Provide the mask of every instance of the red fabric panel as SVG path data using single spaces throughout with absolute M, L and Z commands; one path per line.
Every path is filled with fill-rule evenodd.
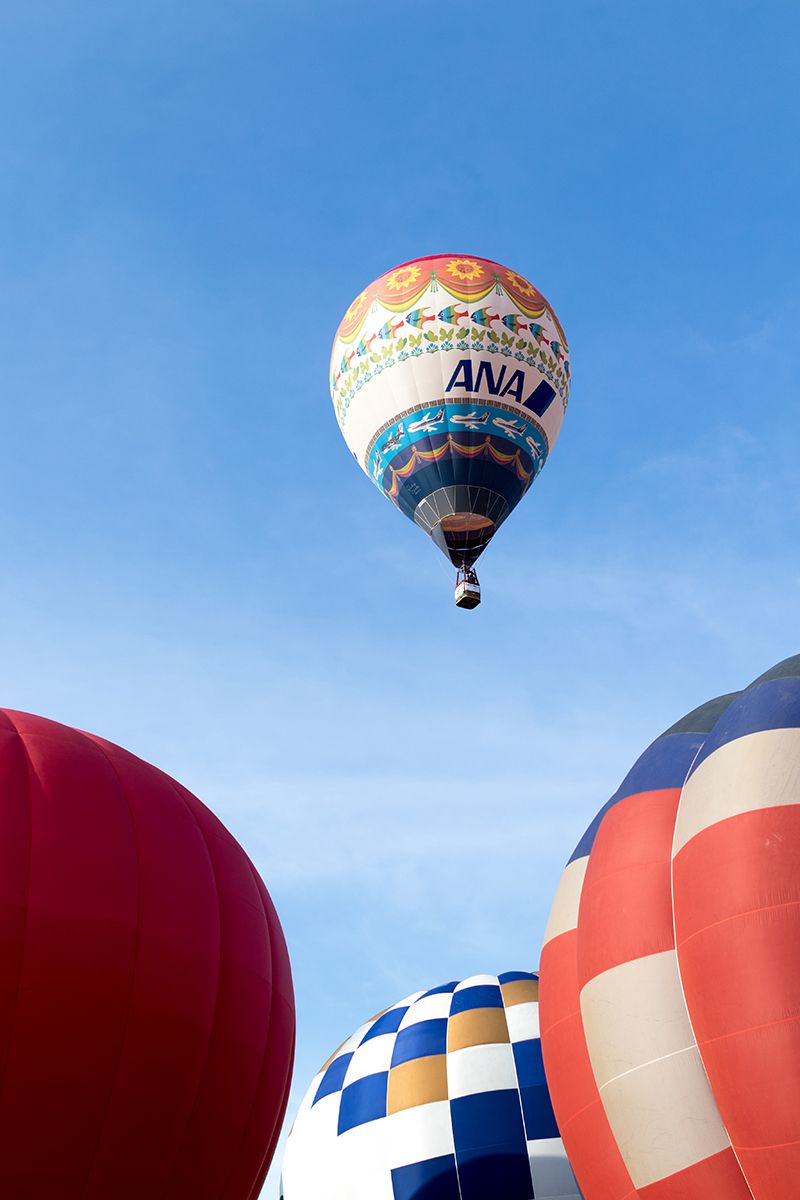
M 285 1106 L 294 1044 L 294 1011 L 286 945 L 263 883 L 234 839 L 200 802 L 161 772 L 110 744 L 33 716 L 0 713 L 0 1191 L 19 1200 L 138 1200 L 147 1195 L 167 1200 L 249 1200 L 268 1165 Z
M 724 970 L 725 987 L 709 987 L 696 1016 L 701 1025 L 707 1014 L 714 1032 L 703 1030 L 703 1036 L 712 1036 L 800 1012 L 800 970 L 793 969 L 789 943 L 800 927 L 800 806 L 779 806 L 738 815 L 702 831 L 677 854 L 675 861 L 675 919 L 682 969 L 690 973 L 702 965 L 702 946 L 708 946 L 716 967 Z M 739 938 L 745 938 L 748 950 L 721 961 L 717 938 L 738 943 Z
M 136 963 L 138 894 L 136 856 L 124 792 L 104 755 L 77 732 L 20 715 L 16 720 L 29 763 L 30 871 L 19 986 L 8 1037 L 9 1043 L 0 1092 L 0 1193 L 17 1197 L 45 1195 L 71 1200 L 82 1194 L 115 1071 Z M 8 737 L 0 751 L 8 753 Z
M 577 970 L 577 930 L 572 930 L 553 939 L 543 948 L 540 967 L 539 1007 L 542 1049 L 548 1085 L 555 1115 L 568 1157 L 586 1200 L 623 1200 L 636 1194 L 612 1133 L 600 1099 L 590 1062 L 581 1019 Z
M 682 848 L 675 859 L 675 920 L 682 941 L 713 923 L 753 910 L 755 897 L 759 908 L 782 905 L 790 901 L 800 901 L 800 806 L 775 806 L 737 815 L 704 829 Z
M 740 1167 L 732 1150 L 727 1149 L 667 1178 L 638 1189 L 639 1200 L 722 1200 L 752 1200 L 750 1191 L 743 1178 Z
M 25 941 L 30 868 L 30 840 L 31 828 L 28 759 L 22 743 L 5 714 L 0 711 L 0 796 L 5 798 L 0 804 L 0 1082 L 4 1076 L 11 1042 L 21 976 Z
M 272 953 L 273 989 L 273 1008 L 260 1082 L 240 1148 L 223 1200 L 235 1200 L 243 1194 L 251 1173 L 249 1164 L 260 1162 L 255 1183 L 251 1186 L 250 1197 L 257 1198 L 271 1162 L 280 1133 L 290 1090 L 295 1043 L 294 998 L 288 950 L 273 903 L 262 880 L 256 875 L 264 913 L 269 927 Z M 287 1043 L 291 1046 L 289 1054 L 284 1054 Z
M 800 1142 L 800 1017 L 748 1030 L 730 1037 L 704 1043 L 700 1048 L 721 1112 L 728 1115 L 728 1129 L 734 1149 L 746 1148 L 768 1150 L 772 1147 Z
M 760 1200 L 797 1200 L 800 1184 L 800 1145 L 795 1142 L 791 1144 L 771 1146 L 763 1150 L 755 1149 L 740 1149 L 738 1153 L 743 1170 L 751 1184 L 752 1194 Z
M 589 860 L 581 898 L 577 950 L 579 987 L 583 986 L 598 975 L 618 965 L 674 948 L 670 874 L 673 831 L 680 792 L 677 788 L 630 795 L 607 812 L 600 826 Z
M 676 925 L 679 963 L 687 1002 L 705 1066 L 722 1115 L 756 1200 L 782 1200 L 797 1196 L 800 1161 L 800 843 L 800 808 L 787 806 L 754 811 L 722 821 L 701 832 L 681 850 L 674 863 Z
M 108 1195 L 113 1182 L 119 1200 L 133 1200 L 145 1191 L 165 1188 L 180 1136 L 191 1112 L 205 1060 L 216 1003 L 220 954 L 219 905 L 215 878 L 205 843 L 189 810 L 176 797 L 171 779 L 115 747 L 104 747 L 123 781 L 128 796 L 139 865 L 139 938 L 135 978 L 129 995 L 125 1037 L 118 1056 L 115 1082 L 93 1164 L 86 1200 L 100 1200 Z
M 192 1196 L 205 1180 L 212 1194 L 220 1197 L 241 1150 L 243 1131 L 247 1127 L 263 1070 L 265 1051 L 274 1015 L 272 1000 L 272 951 L 270 935 L 255 875 L 243 851 L 212 814 L 181 788 L 181 794 L 203 834 L 219 887 L 221 931 L 220 979 L 211 1038 L 194 1107 L 170 1175 L 170 1186 Z M 225 1113 L 218 1112 L 218 1098 L 221 1093 L 229 1097 Z M 248 1163 L 251 1176 L 259 1171 L 260 1161 Z
M 570 1161 L 585 1200 L 634 1200 L 639 1194 L 633 1186 L 610 1129 L 601 1101 L 598 1099 L 576 1114 L 560 1131 Z M 575 1151 L 578 1155 L 577 1160 L 572 1156 Z

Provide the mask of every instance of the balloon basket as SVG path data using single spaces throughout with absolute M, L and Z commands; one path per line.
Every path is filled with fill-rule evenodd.
M 458 608 L 473 609 L 481 603 L 481 588 L 476 574 L 472 569 L 458 570 L 454 594 L 455 603 Z

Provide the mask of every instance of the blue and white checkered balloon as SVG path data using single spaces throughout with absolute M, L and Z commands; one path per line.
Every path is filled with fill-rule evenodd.
M 537 975 L 510 971 L 499 976 L 481 975 L 416 993 L 368 1021 L 339 1048 L 314 1079 L 300 1107 L 287 1143 L 283 1169 L 284 1200 L 580 1200 L 580 1193 L 567 1160 L 553 1114 L 544 1073 L 539 1037 Z

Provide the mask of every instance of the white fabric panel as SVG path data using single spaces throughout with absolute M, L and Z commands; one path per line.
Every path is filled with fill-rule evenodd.
M 340 1157 L 336 1167 L 341 1200 L 351 1200 L 353 1192 L 353 1181 L 358 1180 L 358 1193 L 373 1200 L 393 1200 L 393 1191 L 386 1143 L 379 1121 L 357 1126 L 340 1135 L 337 1141 L 337 1149 Z M 305 1193 L 309 1198 L 315 1196 L 327 1196 L 328 1187 L 324 1186 L 322 1190 Z
M 433 406 L 445 398 L 445 388 L 461 359 L 470 358 L 476 365 L 482 358 L 494 363 L 496 357 L 485 351 L 460 351 L 456 349 L 411 357 L 373 376 L 352 398 L 341 428 L 347 444 L 361 466 L 366 470 L 365 457 L 367 448 L 377 430 L 400 413 L 417 404 L 426 403 Z M 535 418 L 543 430 L 550 448 L 555 444 L 564 416 L 564 407 L 557 395 L 543 416 Z M 526 378 L 526 396 L 545 377 L 533 366 L 511 359 L 508 369 L 522 369 Z M 480 392 L 467 393 L 461 388 L 447 395 L 447 400 L 457 403 L 468 403 L 473 399 L 490 401 L 494 398 L 484 385 Z M 360 336 L 367 336 L 370 329 L 384 323 L 388 314 L 384 312 L 369 316 Z M 517 311 L 512 303 L 493 296 L 491 303 L 493 310 L 507 313 Z M 513 397 L 505 396 L 503 400 L 527 419 L 531 418 L 531 412 L 515 402 Z M 409 326 L 402 332 L 408 336 L 417 336 L 420 331 Z M 416 307 L 423 307 L 431 301 L 427 294 Z M 443 324 L 437 320 L 431 328 L 438 330 Z M 505 361 L 498 358 L 498 368 Z
M 340 1093 L 324 1098 L 300 1119 L 296 1118 L 291 1134 L 287 1140 L 282 1170 L 284 1194 L 289 1197 L 324 1196 L 326 1200 L 348 1200 L 338 1163 L 338 1144 L 337 1133 Z
M 384 1132 L 387 1142 L 387 1153 L 389 1165 L 393 1168 L 454 1153 L 454 1142 L 449 1102 L 444 1100 L 402 1110 L 393 1114 L 386 1119 Z
M 355 1052 L 347 1068 L 343 1086 L 347 1086 L 356 1080 L 383 1071 L 388 1071 L 397 1034 L 393 1033 L 383 1034 L 370 1038 L 362 1043 Z
M 684 786 L 677 814 L 673 852 L 673 857 L 699 832 L 718 822 L 736 815 L 765 808 L 800 803 L 800 729 L 778 729 L 756 732 L 723 745 L 703 761 Z
M 350 1038 L 345 1041 L 336 1053 L 334 1061 L 343 1055 L 354 1051 L 359 1045 L 364 1036 L 373 1025 L 375 1019 L 373 1018 L 361 1025 Z
M 399 1028 L 402 1029 L 419 1022 L 434 1019 L 448 1018 L 452 1001 L 452 993 L 438 993 L 431 996 L 422 998 L 412 1005 L 401 1021 Z
M 517 1042 L 531 1040 L 539 1037 L 540 1033 L 539 1022 L 539 1005 L 535 1002 L 522 1003 L 505 1009 L 506 1020 L 510 1038 L 512 1042 Z
M 641 1188 L 671 1175 L 728 1148 L 730 1144 L 712 1096 L 696 1045 L 650 1064 L 610 1083 L 601 1092 L 602 1102 L 621 1153 L 635 1187 Z
M 598 976 L 583 987 L 580 999 L 582 1019 L 592 1066 L 597 1084 L 601 1088 L 610 1080 L 645 1063 L 695 1044 L 681 989 L 675 952 L 667 951 L 622 964 Z
M 321 1082 L 324 1072 L 320 1071 L 313 1079 L 299 1106 L 294 1120 L 304 1116 L 312 1106 L 314 1098 Z
M 547 924 L 544 937 L 544 945 L 558 936 L 569 931 L 577 928 L 579 907 L 588 863 L 588 856 L 574 860 L 567 865 L 560 879 Z
M 498 978 L 496 975 L 483 974 L 472 976 L 459 983 L 454 992 L 458 992 L 478 986 L 498 986 Z
M 447 1054 L 447 1074 L 450 1099 L 483 1092 L 507 1089 L 517 1090 L 517 1080 L 512 1046 L 507 1043 L 470 1046 Z
M 529 1158 L 534 1187 L 535 1200 L 581 1200 L 581 1194 L 566 1155 L 561 1138 L 553 1138 L 527 1142 Z

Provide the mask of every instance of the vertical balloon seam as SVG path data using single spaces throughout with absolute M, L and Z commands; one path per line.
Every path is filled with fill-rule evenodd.
M 622 1195 L 621 1200 L 639 1200 L 641 1194 L 639 1189 L 635 1186 L 629 1166 L 620 1149 L 615 1130 L 607 1113 L 602 1093 L 596 1075 L 585 1027 L 581 996 L 583 990 L 578 969 L 578 952 L 580 941 L 580 914 L 586 892 L 586 873 L 582 882 L 575 928 L 575 954 L 578 995 L 577 999 L 578 1005 L 577 1013 L 589 1068 L 597 1097 L 592 1099 L 573 1115 L 572 1119 L 591 1108 L 597 1107 L 601 1118 L 604 1131 L 607 1130 L 626 1177 L 626 1183 L 630 1183 L 630 1189 Z M 587 872 L 593 851 L 606 818 L 622 798 L 621 793 L 630 772 L 629 772 L 609 799 L 604 804 L 595 820 L 597 822 L 586 854 Z
M 252 1097 L 247 1117 L 243 1120 L 236 1150 L 231 1154 L 225 1175 L 225 1180 L 220 1195 L 224 1196 L 236 1169 L 241 1166 L 241 1149 L 247 1137 L 255 1110 L 264 1085 L 264 1053 L 262 1052 L 261 1063 L 252 1091 Z M 267 956 L 270 966 L 270 1006 L 264 1024 L 264 1041 L 266 1047 L 272 1028 L 272 1008 L 274 1000 L 274 957 L 268 921 L 265 914 L 264 924 L 267 937 Z M 217 818 L 190 792 L 179 784 L 179 790 L 200 828 L 205 841 L 208 842 L 195 810 L 195 806 L 202 806 L 201 815 L 208 813 L 214 822 Z M 247 866 L 258 895 L 262 913 L 264 912 L 263 900 L 258 878 L 246 853 L 233 838 L 240 858 Z M 210 1042 L 213 1041 L 217 1028 L 216 1019 L 210 1037 Z M 198 1097 L 202 1088 L 202 1076 L 198 1086 Z M 260 1171 L 263 1159 L 259 1158 L 257 1170 Z
M 669 910 L 670 930 L 673 941 L 672 955 L 674 956 L 675 969 L 681 991 L 681 1001 L 683 1005 L 687 1021 L 689 1020 L 688 1007 L 686 1004 L 685 996 L 680 978 L 680 973 L 678 964 L 674 923 L 674 910 L 672 888 L 672 875 L 671 871 L 672 851 L 672 846 L 670 843 L 669 852 L 670 871 L 669 878 L 670 881 L 669 886 L 670 890 L 669 901 Z M 702 739 L 697 747 L 687 768 L 680 786 L 681 789 L 691 769 L 692 764 L 700 752 L 708 734 L 698 730 L 702 735 Z M 597 829 L 596 840 L 591 852 L 593 855 L 602 835 L 602 830 L 605 819 Z M 730 1138 L 724 1124 L 721 1119 L 721 1115 L 717 1114 L 721 1131 L 724 1133 L 726 1140 L 730 1146 Z M 713 1093 L 705 1069 L 701 1064 L 702 1071 L 705 1078 L 709 1096 L 713 1098 Z M 664 741 L 670 731 L 662 735 L 652 745 L 650 749 Z M 697 1041 L 690 1020 L 689 1022 L 690 1032 L 696 1048 L 697 1048 Z M 635 798 L 636 793 L 635 789 L 631 796 L 619 796 L 623 801 Z M 618 1136 L 618 1131 L 612 1123 L 612 1131 L 616 1140 Z M 673 823 L 673 833 L 671 841 L 674 841 L 674 820 Z M 645 755 L 649 752 L 645 750 Z M 649 1185 L 639 1185 L 640 1187 Z
M 269 955 L 271 966 L 271 1000 L 270 1017 L 266 1030 L 257 1085 L 248 1116 L 243 1125 L 238 1148 L 228 1172 L 221 1196 L 226 1195 L 237 1164 L 238 1155 L 248 1135 L 257 1112 L 259 1098 L 267 1084 L 268 1076 L 265 1067 L 269 1060 L 270 1042 L 276 1031 L 276 1021 L 272 1014 L 275 1004 L 285 1004 L 289 1010 L 292 1032 L 290 1051 L 285 1064 L 286 1077 L 281 1087 L 281 1103 L 274 1116 L 265 1153 L 261 1159 L 252 1185 L 247 1195 L 248 1199 L 258 1196 L 261 1185 L 270 1165 L 283 1123 L 292 1077 L 296 1031 L 291 1006 L 287 997 L 283 997 L 275 985 L 276 957 L 274 947 L 274 931 L 265 899 L 266 887 L 248 856 L 243 854 L 260 898 L 269 942 Z M 279 928 L 279 936 L 283 938 L 282 932 Z
M 449 431 L 450 424 L 447 418 L 446 394 L 445 363 L 445 356 L 437 352 L 434 356 L 437 362 L 441 388 L 440 396 L 444 409 L 445 417 L 444 430 Z M 445 482 L 443 475 L 444 459 L 436 461 L 436 470 L 438 475 L 440 488 L 444 488 Z M 436 326 L 437 338 L 442 326 L 442 322 L 437 313 L 437 321 Z M 432 539 L 433 528 L 428 536 Z M 431 397 L 435 402 L 440 397 Z M 434 306 L 434 311 L 437 311 L 437 306 Z M 431 279 L 431 286 L 435 280 Z
M 32 776 L 38 780 L 31 757 L 22 734 L 6 710 L 2 714 L 8 723 L 21 748 L 26 764 L 26 789 L 29 831 L 28 842 L 28 863 L 25 920 L 23 932 L 23 950 L 20 956 L 13 1014 L 8 1033 L 8 1043 L 0 1081 L 0 1100 L 4 1091 L 14 1032 L 17 1021 L 24 960 L 24 944 L 27 934 L 30 899 L 30 890 L 32 867 L 32 845 L 33 803 L 31 782 Z
M 287 1077 L 281 1088 L 282 1102 L 274 1117 L 274 1124 L 270 1131 L 266 1150 L 258 1165 L 253 1183 L 248 1193 L 248 1198 L 256 1195 L 269 1167 L 276 1142 L 282 1127 L 292 1074 L 295 1034 L 291 1007 L 287 998 L 280 995 L 275 986 L 275 973 L 276 959 L 273 941 L 273 931 L 264 897 L 266 887 L 248 856 L 243 851 L 243 857 L 252 877 L 261 902 L 261 908 L 264 915 L 269 945 L 269 956 L 271 967 L 270 994 L 270 1016 L 267 1023 L 259 1073 L 248 1116 L 243 1125 L 236 1152 L 233 1157 L 221 1193 L 222 1197 L 226 1196 L 237 1166 L 242 1147 L 245 1143 L 256 1115 L 260 1096 L 267 1085 L 268 1074 L 264 1069 L 269 1060 L 270 1042 L 276 1032 L 276 1022 L 273 1015 L 273 1010 L 276 1003 L 286 1004 L 290 1012 L 290 1018 L 293 1029 L 291 1049 L 286 1064 Z
M 455 994 L 455 988 L 450 994 L 450 1000 L 447 1019 L 447 1028 L 445 1048 L 445 1068 L 447 1083 L 448 1105 L 448 1113 L 451 1131 L 453 1135 L 453 1159 L 456 1182 L 460 1200 L 463 1200 L 463 1191 L 461 1177 L 461 1168 L 455 1142 L 455 1134 L 453 1130 L 453 1119 L 452 1108 L 450 1104 L 450 1081 L 448 1067 L 448 1058 L 450 1039 L 450 1025 L 453 1015 L 452 1011 Z
M 200 828 L 213 864 L 217 842 L 232 846 L 236 855 L 238 867 L 247 866 L 258 910 L 264 917 L 261 929 L 266 945 L 264 956 L 265 967 L 269 972 L 269 1003 L 263 1016 L 261 1028 L 265 1042 L 270 1031 L 272 1014 L 272 987 L 274 971 L 270 932 L 260 889 L 248 858 L 243 849 L 221 825 L 221 837 L 217 832 L 218 821 L 214 814 L 186 788 L 174 781 L 175 785 Z M 242 1122 L 237 1147 L 224 1162 L 224 1179 L 229 1180 L 237 1168 L 252 1179 L 263 1160 L 260 1153 L 253 1166 L 253 1154 L 243 1166 L 241 1147 L 250 1125 L 252 1113 L 263 1090 L 263 1068 L 260 1064 L 250 1083 L 250 1105 Z M 220 1015 L 220 1007 L 224 1008 L 225 982 L 229 957 L 225 952 L 226 941 L 224 934 L 221 939 L 220 978 L 217 1008 L 209 1039 L 209 1059 L 213 1060 L 216 1044 L 220 1038 L 224 1039 L 228 1024 Z M 192 1128 L 198 1105 L 201 1105 L 204 1092 L 213 1092 L 214 1066 L 209 1066 L 208 1058 L 199 1080 L 194 1109 L 190 1117 L 171 1176 L 184 1169 L 182 1160 L 187 1157 L 184 1147 L 190 1133 L 197 1133 Z M 218 894 L 222 899 L 229 890 L 225 884 L 225 859 L 220 857 L 220 872 L 215 871 L 217 880 L 223 879 L 223 886 L 218 888 Z M 228 924 L 227 920 L 221 922 L 222 928 L 227 928 Z M 221 918 L 225 908 L 221 905 Z
M 696 752 L 683 783 L 675 816 L 670 863 L 671 908 L 676 961 L 678 965 L 678 978 L 690 1028 L 696 1045 L 699 1059 L 722 1126 L 728 1139 L 729 1144 L 747 1190 L 753 1195 L 744 1169 L 731 1136 L 718 1105 L 693 1023 L 691 1009 L 685 992 L 678 949 L 675 897 L 675 845 L 681 804 L 683 803 L 683 792 L 687 782 L 692 775 L 695 765 L 702 754 L 706 744 L 712 735 L 717 723 L 728 709 L 729 704 L 719 715 Z M 734 704 L 742 693 L 734 693 L 730 703 Z
M 522 1094 L 522 1087 L 516 1061 L 515 1059 L 514 1067 L 517 1084 L 517 1093 L 519 1105 L 521 1124 L 527 1147 L 528 1136 Z M 508 1020 L 506 999 L 501 985 L 500 987 L 504 1017 L 506 1021 L 506 1028 L 509 1035 L 509 1044 L 512 1040 L 508 1026 Z M 530 1155 L 528 1150 L 528 1167 L 530 1175 L 532 1194 L 535 1198 L 535 1184 L 533 1176 L 533 1166 Z M 531 972 L 538 985 L 539 977 L 538 972 Z M 538 1010 L 538 998 L 536 1004 Z
M 141 894 L 141 860 L 134 816 L 128 791 L 122 778 L 110 755 L 99 741 L 83 731 L 78 731 L 79 737 L 104 759 L 117 782 L 131 830 L 136 866 L 136 927 L 133 958 L 124 1022 L 119 1042 L 116 1064 L 111 1078 L 104 1115 L 99 1125 L 94 1152 L 88 1164 L 84 1187 L 81 1193 L 81 1200 L 89 1193 L 99 1151 L 111 1112 L 126 1044 L 130 1029 L 130 1022 L 140 956 Z
M 283 1091 L 280 1112 L 280 1119 L 276 1122 L 271 1139 L 257 1178 L 246 1200 L 257 1200 L 273 1158 L 282 1128 L 292 1083 L 293 1069 L 287 1070 L 287 1076 Z M 296 1037 L 293 1032 L 291 1047 L 290 1062 L 293 1066 L 296 1041 Z
M 170 776 L 156 768 L 151 768 L 157 771 L 190 815 L 198 832 L 207 856 L 214 888 L 218 917 L 219 940 L 217 966 L 217 978 L 213 1016 L 206 1035 L 206 1042 L 203 1063 L 195 1081 L 194 1097 L 186 1115 L 181 1133 L 177 1138 L 171 1164 L 165 1173 L 165 1181 L 157 1196 L 153 1196 L 150 1200 L 161 1200 L 168 1195 L 168 1190 L 179 1161 L 184 1142 L 188 1134 L 198 1101 L 202 1082 L 206 1072 L 213 1033 L 215 1028 L 219 1010 L 219 1000 L 224 953 L 223 938 L 223 924 L 217 874 L 205 834 L 192 807 L 183 795 L 181 787 Z
M 585 872 L 578 899 L 578 910 L 575 915 L 575 925 L 556 934 L 542 949 L 542 955 L 550 943 L 555 943 L 559 938 L 572 936 L 574 944 L 570 958 L 574 962 L 576 975 L 575 981 L 577 992 L 573 1002 L 575 1006 L 574 1012 L 563 1017 L 548 1028 L 547 1044 L 549 1045 L 551 1031 L 568 1020 L 577 1020 L 585 1059 L 596 1093 L 591 1099 L 570 1115 L 569 1124 L 573 1124 L 577 1118 L 590 1110 L 596 1110 L 604 1132 L 604 1138 L 614 1153 L 616 1162 L 624 1176 L 625 1184 L 630 1186 L 628 1191 L 623 1194 L 622 1200 L 636 1200 L 639 1194 L 635 1188 L 626 1164 L 622 1156 L 605 1110 L 595 1078 L 583 1022 L 583 1016 L 580 1004 L 580 989 L 577 974 L 577 948 L 579 914 L 585 879 Z M 613 808 L 616 792 L 603 804 L 581 837 L 568 861 L 566 870 L 573 862 L 584 858 L 587 864 L 599 830 L 607 814 Z M 581 1181 L 573 1165 L 578 1185 L 582 1188 Z M 566 1150 L 568 1145 L 560 1129 Z M 545 1075 L 547 1079 L 547 1068 L 545 1062 Z M 572 1131 L 567 1136 L 572 1140 Z
M 421 405 L 423 402 L 423 398 L 420 393 L 420 384 L 416 371 L 410 371 L 409 375 L 413 384 L 416 395 L 416 404 L 414 407 Z M 382 480 L 382 489 L 386 497 L 385 487 Z M 410 515 L 412 521 L 414 521 L 414 511 Z M 436 468 L 438 472 L 440 469 L 437 461 Z M 394 385 L 392 382 L 391 387 L 394 392 Z M 365 469 L 368 469 L 368 464 L 365 464 Z M 385 479 L 385 474 L 383 478 Z

